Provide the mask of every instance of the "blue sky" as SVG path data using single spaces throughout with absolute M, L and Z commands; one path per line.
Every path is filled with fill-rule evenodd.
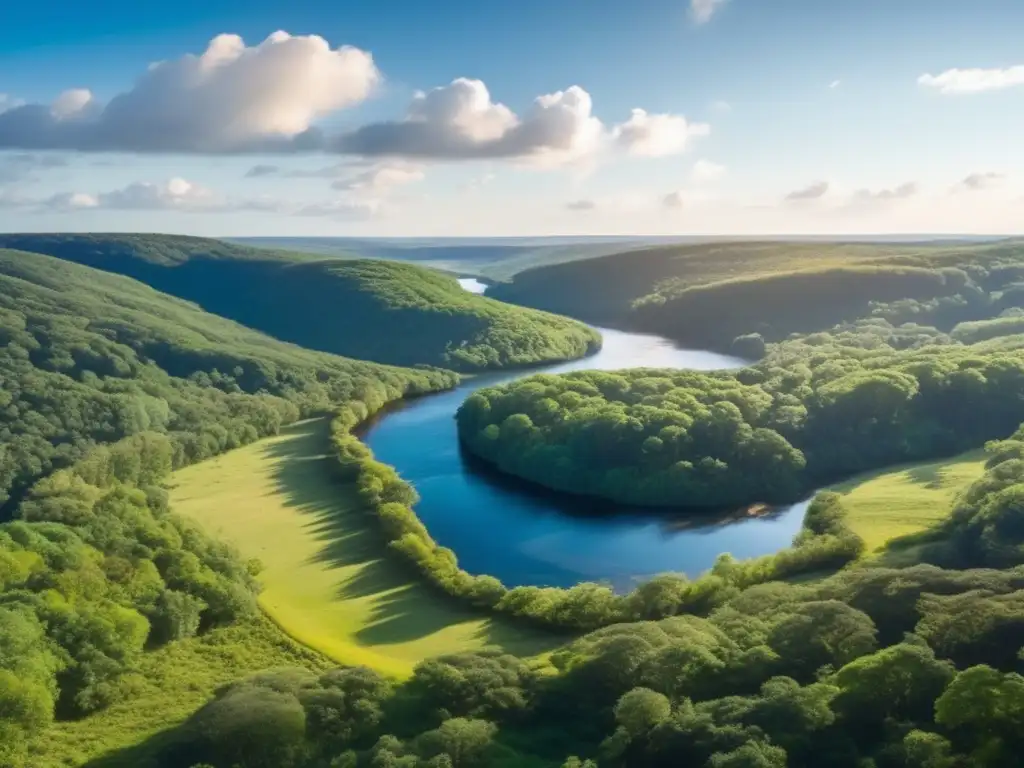
M 1015 233 L 1024 229 L 1024 144 L 1017 139 L 1024 124 L 1024 3 L 1012 0 L 869 0 L 835 3 L 800 0 L 571 0 L 504 3 L 190 1 L 133 3 L 98 1 L 22 4 L 5 12 L 0 62 L 0 230 L 146 230 L 216 235 L 759 234 L 942 232 Z

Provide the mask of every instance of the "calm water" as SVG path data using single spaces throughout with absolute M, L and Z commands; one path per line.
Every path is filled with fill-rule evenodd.
M 604 337 L 603 351 L 589 358 L 530 371 L 488 375 L 466 381 L 459 389 L 411 401 L 382 417 L 363 436 L 380 461 L 393 465 L 416 487 L 422 499 L 415 509 L 436 540 L 456 552 L 461 566 L 473 574 L 491 573 L 508 585 L 569 586 L 583 580 L 609 582 L 619 589 L 627 589 L 636 581 L 667 570 L 695 576 L 708 569 L 719 553 L 728 552 L 740 558 L 772 553 L 788 545 L 800 527 L 807 503 L 797 504 L 764 518 L 731 518 L 721 514 L 710 517 L 638 509 L 557 494 L 496 474 L 460 451 L 453 414 L 472 390 L 540 372 L 555 373 L 586 369 L 610 370 L 643 367 L 682 368 L 708 370 L 740 367 L 743 361 L 714 353 L 681 349 L 659 337 L 599 329 Z

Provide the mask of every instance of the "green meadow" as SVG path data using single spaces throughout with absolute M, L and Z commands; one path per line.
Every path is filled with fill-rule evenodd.
M 893 468 L 863 475 L 835 487 L 836 491 L 842 493 L 850 527 L 865 540 L 868 553 L 876 552 L 892 541 L 934 526 L 948 516 L 956 494 L 983 474 L 985 458 L 983 450 L 976 450 L 948 459 Z
M 199 521 L 209 533 L 232 542 L 246 558 L 258 558 L 262 564 L 260 605 L 267 615 L 292 638 L 342 664 L 368 666 L 394 677 L 406 678 L 419 661 L 434 656 L 495 646 L 523 656 L 536 656 L 558 645 L 565 638 L 517 627 L 468 611 L 422 584 L 387 552 L 371 521 L 344 486 L 332 478 L 326 452 L 328 421 L 321 419 L 301 422 L 270 438 L 174 473 L 170 498 L 174 509 Z

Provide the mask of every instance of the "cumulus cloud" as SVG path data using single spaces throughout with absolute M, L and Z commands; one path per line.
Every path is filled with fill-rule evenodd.
M 979 191 L 989 189 L 1000 185 L 1006 178 L 1006 174 L 995 172 L 979 172 L 970 174 L 963 179 L 957 184 L 955 189 L 967 191 Z
M 893 188 L 885 188 L 876 190 L 862 189 L 855 192 L 852 199 L 853 203 L 861 204 L 872 203 L 881 203 L 908 199 L 916 195 L 919 191 L 919 185 L 914 182 L 907 182 Z
M 690 0 L 690 14 L 696 24 L 706 24 L 713 16 L 728 0 Z
M 634 109 L 629 120 L 615 127 L 613 131 L 613 136 L 617 143 L 630 154 L 649 157 L 660 157 L 677 154 L 685 151 L 691 138 L 705 136 L 711 131 L 707 124 L 691 123 L 683 116 L 668 114 L 650 114 L 642 109 Z
M 555 163 L 573 160 L 590 153 L 596 149 L 602 134 L 602 124 L 592 114 L 591 96 L 578 86 L 538 97 L 527 114 L 520 118 L 504 105 L 492 101 L 485 83 L 460 77 L 448 85 L 416 94 L 403 120 L 370 124 L 337 138 L 333 148 L 343 153 L 373 157 L 378 156 L 429 159 L 524 158 Z
M 826 195 L 831 187 L 828 181 L 818 181 L 807 186 L 793 191 L 789 193 L 785 196 L 785 200 L 794 202 L 820 199 Z
M 100 202 L 97 196 L 85 193 L 58 193 L 43 201 L 44 207 L 57 210 L 80 210 L 100 207 Z
M 1005 68 L 970 68 L 964 69 L 954 68 L 944 71 L 937 75 L 923 74 L 917 79 L 920 85 L 938 90 L 941 93 L 950 95 L 979 93 L 989 91 L 1001 90 L 1016 86 L 1024 85 L 1024 64 Z
M 714 182 L 720 179 L 726 175 L 727 171 L 726 167 L 704 159 L 701 159 L 696 162 L 691 172 L 691 177 L 694 182 L 698 184 L 705 184 Z
M 581 212 L 594 210 L 597 206 L 595 201 L 587 199 L 582 199 L 573 201 L 566 204 L 566 209 L 573 211 Z
M 256 46 L 248 47 L 238 35 L 223 34 L 212 39 L 204 53 L 152 64 L 131 88 L 101 106 L 85 88 L 63 92 L 52 104 L 28 104 L 0 111 L 0 148 L 133 151 L 138 152 L 224 152 L 290 148 L 313 148 L 322 144 L 322 137 L 312 123 L 318 118 L 366 99 L 380 76 L 369 53 L 347 45 L 333 50 L 325 39 L 315 35 L 294 37 L 278 31 Z

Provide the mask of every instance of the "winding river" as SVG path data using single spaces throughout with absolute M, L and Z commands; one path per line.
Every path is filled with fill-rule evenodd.
M 554 493 L 497 473 L 461 451 L 454 418 L 455 411 L 473 390 L 537 373 L 557 373 L 589 369 L 609 370 L 644 367 L 708 370 L 741 367 L 744 361 L 715 353 L 683 349 L 660 337 L 600 328 L 605 341 L 601 352 L 585 359 L 523 371 L 488 374 L 468 379 L 453 391 L 416 399 L 389 411 L 368 426 L 362 436 L 379 460 L 392 465 L 420 492 L 417 513 L 438 543 L 455 551 L 461 566 L 472 574 L 491 573 L 507 585 L 570 586 L 583 580 L 608 582 L 621 591 L 654 574 L 669 571 L 695 576 L 708 569 L 722 551 L 744 558 L 773 553 L 789 545 L 801 525 L 807 502 L 785 507 L 758 518 L 723 511 L 703 516 L 639 509 Z

